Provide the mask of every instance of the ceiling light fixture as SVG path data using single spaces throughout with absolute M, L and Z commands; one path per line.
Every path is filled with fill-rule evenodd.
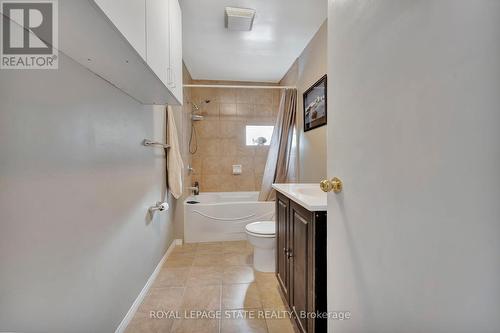
M 254 19 L 256 11 L 253 9 L 243 8 L 229 7 L 225 7 L 225 26 L 228 30 L 235 31 L 248 31 L 252 30 L 253 24 Z

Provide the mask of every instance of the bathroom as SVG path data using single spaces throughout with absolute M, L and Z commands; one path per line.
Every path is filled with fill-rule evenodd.
M 500 176 L 500 2 L 488 0 L 358 1 L 316 0 L 155 0 L 19 1 L 0 1 L 0 242 L 0 332 L 197 332 L 300 333 L 347 332 L 500 332 L 500 299 L 498 295 L 500 276 Z

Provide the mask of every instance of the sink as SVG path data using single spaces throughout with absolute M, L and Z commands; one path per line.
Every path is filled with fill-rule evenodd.
M 273 188 L 284 195 L 288 197 L 297 203 L 301 205 L 310 211 L 326 211 L 327 207 L 327 195 L 320 189 L 319 184 L 303 183 L 289 183 L 285 184 L 273 184 Z

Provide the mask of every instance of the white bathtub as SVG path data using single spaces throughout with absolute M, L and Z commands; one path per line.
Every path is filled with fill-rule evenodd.
M 274 202 L 258 202 L 258 192 L 205 192 L 195 196 L 191 196 L 187 198 L 184 204 L 184 237 L 186 243 L 197 242 L 226 241 L 246 239 L 245 228 L 246 224 L 257 221 L 270 220 L 274 220 L 275 210 Z M 193 204 L 187 203 L 191 201 L 196 201 L 200 203 Z

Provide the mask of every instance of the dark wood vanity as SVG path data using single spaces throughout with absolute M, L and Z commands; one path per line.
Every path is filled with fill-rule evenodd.
M 276 274 L 282 291 L 290 308 L 294 313 L 296 324 L 300 331 L 309 333 L 316 332 L 327 332 L 327 318 L 315 318 L 314 314 L 326 314 L 327 310 L 326 269 L 327 265 L 326 258 L 326 211 L 310 211 L 283 194 L 277 192 L 276 206 L 277 236 Z

